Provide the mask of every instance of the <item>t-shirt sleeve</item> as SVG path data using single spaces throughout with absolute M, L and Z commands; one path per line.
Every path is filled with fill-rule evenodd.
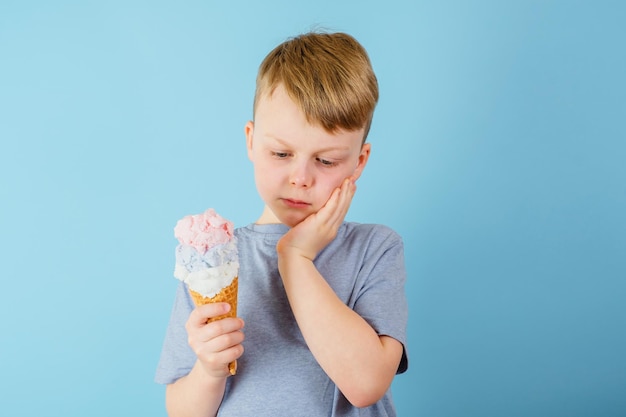
M 405 291 L 406 274 L 404 254 L 404 247 L 401 237 L 389 228 L 383 228 L 377 231 L 376 237 L 371 240 L 359 274 L 362 285 L 353 308 L 360 315 L 374 328 L 379 335 L 389 336 L 399 341 L 403 346 L 403 355 L 397 373 L 404 373 L 408 367 L 408 358 L 406 348 L 406 332 L 408 317 L 408 309 Z
M 196 360 L 196 355 L 187 343 L 187 334 L 185 326 L 189 316 L 194 307 L 193 303 L 186 289 L 185 284 L 181 282 L 177 288 L 175 299 L 165 337 L 159 362 L 156 370 L 155 381 L 161 384 L 171 384 L 181 377 L 187 375 L 192 368 Z

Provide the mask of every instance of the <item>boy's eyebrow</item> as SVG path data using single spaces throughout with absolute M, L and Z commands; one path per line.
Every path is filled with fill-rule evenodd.
M 345 145 L 336 145 L 338 146 L 333 146 L 317 150 L 317 152 L 338 151 L 348 151 L 350 150 L 349 146 Z M 278 144 L 287 148 L 290 148 L 292 145 L 281 139 L 273 135 L 269 134 L 265 135 L 271 139 L 277 142 L 278 142 Z

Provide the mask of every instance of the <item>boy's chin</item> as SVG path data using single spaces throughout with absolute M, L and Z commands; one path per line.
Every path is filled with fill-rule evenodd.
M 290 212 L 286 213 L 282 213 L 277 216 L 280 222 L 290 227 L 294 227 L 300 223 L 308 217 L 308 213 L 293 213 Z

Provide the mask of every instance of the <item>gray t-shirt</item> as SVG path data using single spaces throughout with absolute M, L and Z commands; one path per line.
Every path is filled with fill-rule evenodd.
M 239 274 L 238 315 L 245 320 L 244 354 L 238 360 L 237 375 L 228 378 L 225 394 L 218 415 L 250 417 L 305 416 L 373 416 L 380 417 L 397 415 L 389 392 L 373 406 L 359 409 L 351 405 L 317 363 L 307 346 L 292 313 L 277 267 L 276 243 L 288 231 L 288 227 L 282 224 L 252 225 L 234 230 L 238 240 L 240 268 Z M 408 312 L 404 287 L 406 278 L 403 243 L 399 235 L 385 226 L 344 222 L 338 231 L 337 237 L 319 253 L 314 262 L 319 271 L 342 301 L 360 315 L 381 335 L 391 336 L 406 346 L 406 329 Z M 196 360 L 196 356 L 187 343 L 185 324 L 194 306 L 182 282 L 178 288 L 155 379 L 159 383 L 168 384 L 189 373 Z M 406 350 L 397 373 L 402 373 L 408 368 Z

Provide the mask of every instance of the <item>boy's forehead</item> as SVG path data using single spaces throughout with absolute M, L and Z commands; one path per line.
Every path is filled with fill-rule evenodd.
M 255 121 L 260 118 L 263 119 L 275 120 L 278 122 L 282 121 L 293 120 L 294 118 L 306 120 L 306 116 L 298 104 L 291 98 L 283 87 L 279 85 L 260 96 L 255 110 Z
M 360 149 L 363 131 L 346 131 L 328 132 L 321 126 L 312 126 L 310 125 L 301 127 L 285 124 L 278 123 L 262 124 L 255 122 L 256 125 L 260 127 L 259 138 L 266 146 L 275 147 L 283 149 L 298 149 L 319 152 L 333 152 L 348 153 Z
M 282 85 L 278 84 L 273 90 L 269 91 L 259 98 L 255 113 L 255 125 L 267 138 L 288 143 L 328 144 L 326 147 L 343 147 L 347 149 L 352 147 L 352 143 L 355 137 L 357 142 L 360 146 L 365 132 L 363 128 L 353 131 L 349 131 L 339 128 L 333 131 L 329 131 L 323 127 L 321 123 L 317 123 L 306 116 L 303 109 L 292 99 Z
M 287 148 L 307 144 L 316 147 L 318 151 L 350 151 L 351 149 L 349 138 L 344 138 L 338 135 L 333 138 L 325 138 L 330 140 L 315 140 L 319 138 L 305 136 L 305 135 L 300 136 L 282 137 L 269 133 L 265 135 L 266 138 L 270 143 Z

